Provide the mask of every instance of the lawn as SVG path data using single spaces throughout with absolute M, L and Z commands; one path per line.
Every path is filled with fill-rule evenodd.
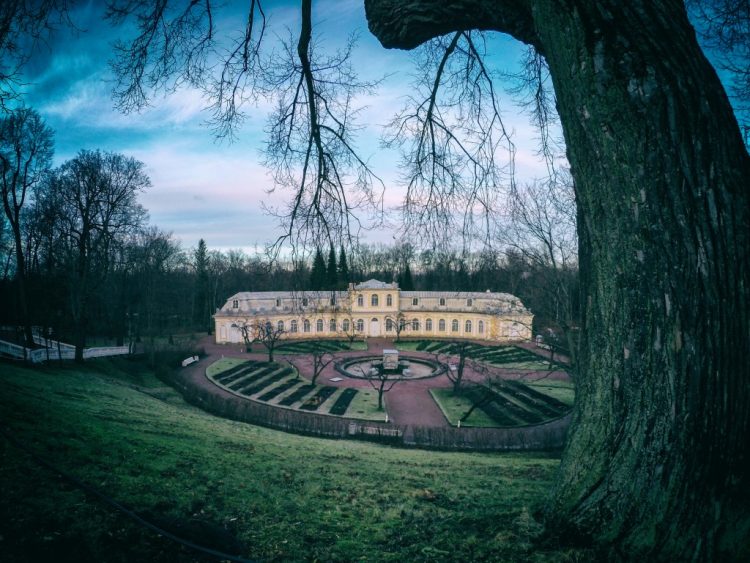
M 356 340 L 352 342 L 345 340 L 303 340 L 301 341 L 292 341 L 279 344 L 276 350 L 277 354 L 309 354 L 317 349 L 321 349 L 333 354 L 343 351 L 358 351 L 367 350 L 367 346 L 366 342 Z
M 575 389 L 572 381 L 566 381 L 545 379 L 535 381 L 525 380 L 525 384 L 537 390 L 557 399 L 566 404 L 572 406 L 574 402 L 575 394 Z
M 472 401 L 467 397 L 463 395 L 454 395 L 452 389 L 444 388 L 436 388 L 429 390 L 432 396 L 451 425 L 456 426 L 458 422 L 472 407 Z M 472 413 L 467 420 L 461 422 L 461 425 L 467 427 L 496 427 L 499 425 L 494 421 L 480 408 L 476 408 Z
M 129 507 L 148 520 L 196 542 L 264 561 L 583 561 L 590 554 L 567 549 L 533 548 L 540 527 L 533 516 L 548 495 L 559 460 L 548 454 L 488 454 L 446 453 L 399 449 L 365 443 L 307 438 L 217 418 L 190 406 L 136 362 L 96 360 L 79 367 L 72 365 L 34 369 L 0 363 L 0 408 L 4 429 L 36 454 Z M 9 561 L 205 561 L 135 523 L 43 468 L 5 438 L 0 438 L 0 480 L 3 484 L 3 501 L 0 505 L 3 559 Z

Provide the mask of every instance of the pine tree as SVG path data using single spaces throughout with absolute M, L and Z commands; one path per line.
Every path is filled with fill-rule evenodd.
M 345 288 L 349 282 L 349 271 L 348 267 L 346 254 L 343 245 L 341 245 L 340 248 L 338 266 L 338 279 L 343 288 Z
M 331 245 L 329 251 L 328 263 L 327 268 L 327 278 L 326 289 L 331 290 L 336 290 L 338 287 L 338 270 L 336 260 L 336 256 L 335 251 L 333 245 Z
M 414 285 L 410 268 L 409 264 L 407 263 L 401 277 L 399 285 L 402 291 L 414 291 Z
M 314 259 L 310 276 L 310 289 L 316 291 L 323 290 L 326 284 L 327 274 L 325 260 L 320 249 L 316 249 L 316 253 Z
M 193 308 L 194 322 L 202 329 L 207 323 L 206 315 L 208 304 L 208 253 L 206 244 L 204 239 L 200 239 L 197 247 L 194 252 L 194 263 L 196 275 L 196 283 L 194 295 L 194 310 Z

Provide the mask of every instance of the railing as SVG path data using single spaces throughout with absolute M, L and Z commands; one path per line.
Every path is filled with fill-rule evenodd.
M 49 347 L 33 349 L 29 349 L 22 346 L 5 341 L 0 340 L 0 354 L 16 359 L 29 361 L 32 363 L 41 363 L 46 361 L 59 360 L 71 360 L 75 358 L 75 347 L 69 344 L 59 343 L 55 341 L 49 341 Z M 114 346 L 110 347 L 103 347 L 85 348 L 83 351 L 83 358 L 86 359 L 119 355 L 127 355 L 129 352 L 129 346 Z M 35 341 L 42 345 L 46 345 L 45 339 L 35 336 Z

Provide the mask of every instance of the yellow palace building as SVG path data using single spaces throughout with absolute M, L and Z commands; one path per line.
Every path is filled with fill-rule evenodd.
M 386 283 L 373 279 L 357 284 L 349 284 L 347 291 L 261 292 L 240 292 L 230 297 L 225 305 L 214 314 L 216 343 L 243 343 L 242 327 L 265 326 L 278 332 L 283 339 L 378 337 L 445 338 L 477 339 L 498 342 L 530 340 L 533 316 L 516 296 L 505 293 L 483 292 L 419 291 L 401 291 L 395 283 Z

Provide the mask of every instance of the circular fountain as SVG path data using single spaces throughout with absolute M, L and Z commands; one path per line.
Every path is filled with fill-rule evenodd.
M 434 360 L 405 356 L 399 356 L 398 350 L 385 349 L 382 356 L 367 356 L 348 359 L 336 364 L 336 370 L 345 376 L 358 379 L 382 378 L 412 380 L 430 378 L 444 373 L 445 366 Z

